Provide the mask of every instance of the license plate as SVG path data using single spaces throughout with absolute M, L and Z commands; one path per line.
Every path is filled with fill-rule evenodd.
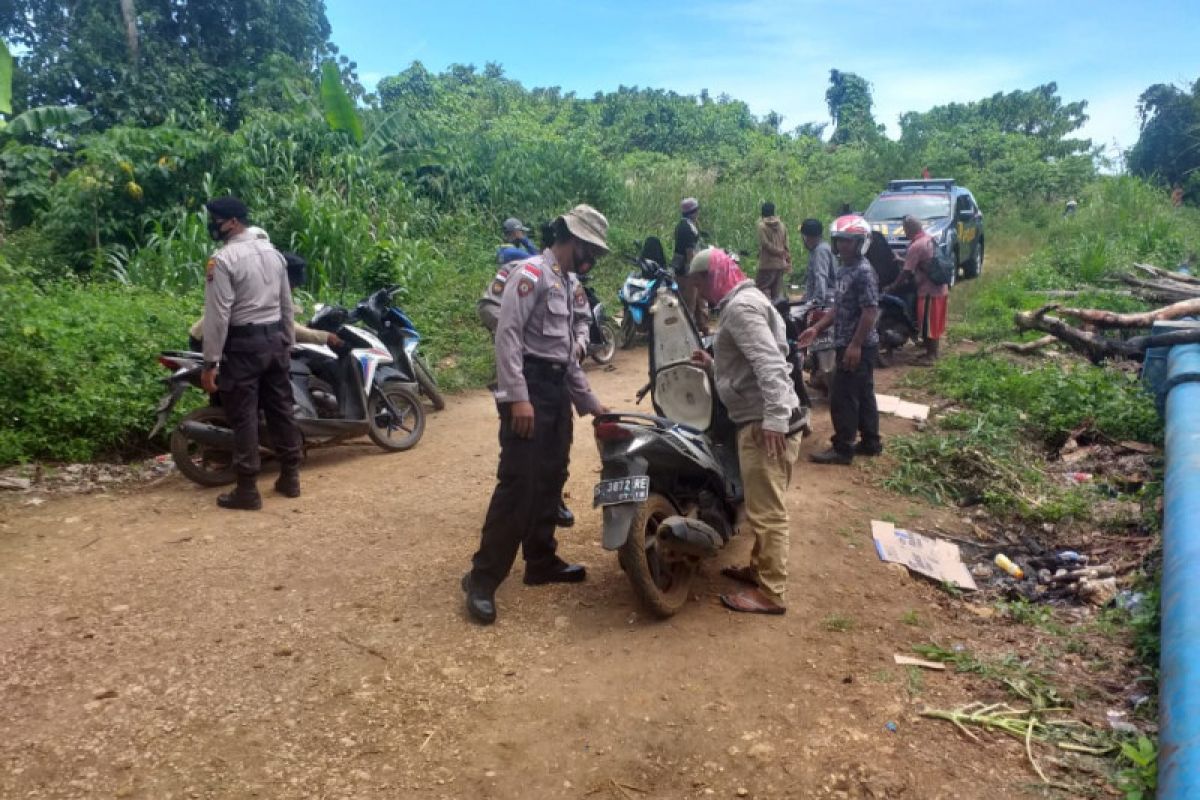
M 635 476 L 626 478 L 621 478 L 601 481 L 594 487 L 594 495 L 593 506 L 600 506 L 631 502 L 638 502 L 646 500 L 649 494 L 649 476 Z

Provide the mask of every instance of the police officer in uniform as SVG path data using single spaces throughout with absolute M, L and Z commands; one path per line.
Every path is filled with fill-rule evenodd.
M 260 468 L 257 414 L 261 408 L 282 469 L 274 489 L 287 497 L 300 496 L 299 465 L 302 454 L 301 436 L 293 418 L 293 400 L 288 376 L 289 350 L 294 341 L 293 309 L 283 256 L 271 245 L 248 230 L 248 209 L 238 198 L 221 196 L 207 203 L 210 236 L 224 244 L 207 263 L 203 340 L 204 368 L 201 379 L 203 388 L 211 394 L 220 391 L 221 402 L 234 435 L 234 464 L 237 476 L 236 490 L 218 497 L 217 503 L 221 508 L 257 510 L 263 505 L 255 482 Z
M 496 620 L 494 593 L 512 567 L 519 546 L 523 549 L 525 561 L 524 584 L 584 581 L 587 570 L 581 565 L 567 563 L 556 555 L 555 512 L 565 479 L 572 434 L 571 404 L 581 415 L 605 413 L 606 409 L 592 392 L 580 365 L 580 342 L 586 343 L 586 318 L 581 322 L 574 309 L 587 301 L 576 274 L 588 270 L 606 252 L 607 220 L 594 208 L 581 204 L 553 222 L 554 244 L 541 255 L 518 263 L 502 281 L 500 310 L 495 343 L 498 383 L 495 395 L 500 411 L 500 458 L 495 486 L 471 569 L 462 580 L 468 614 L 485 625 Z
M 523 260 L 528 260 L 527 256 L 523 259 L 512 259 L 500 264 L 490 283 L 486 287 L 476 305 L 477 316 L 495 340 L 504 288 L 513 269 L 519 269 Z M 589 341 L 592 312 L 582 285 L 577 281 L 572 300 L 573 308 L 572 325 L 575 337 L 576 359 L 582 361 L 586 354 Z M 569 528 L 575 524 L 575 517 L 560 496 L 555 513 L 555 523 L 557 527 Z M 581 273 L 591 268 L 589 263 Z M 563 484 L 568 477 L 564 472 Z M 488 387 L 495 390 L 495 383 Z

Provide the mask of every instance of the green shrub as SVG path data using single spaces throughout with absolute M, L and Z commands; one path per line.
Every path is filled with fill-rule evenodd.
M 1055 448 L 1062 444 L 1068 432 L 1087 422 L 1103 433 L 1115 439 L 1134 439 L 1151 442 L 1161 441 L 1162 427 L 1151 396 L 1144 392 L 1135 375 L 1110 368 L 1101 368 L 1082 363 L 1054 363 L 1029 366 L 987 353 L 944 358 L 933 370 L 931 388 L 942 395 L 965 402 L 977 409 L 1017 415 L 1024 427 L 1048 447 Z
M 59 282 L 40 288 L 26 281 L 0 285 L 0 356 L 0 464 L 33 459 L 82 460 L 130 450 L 144 444 L 166 371 L 155 363 L 158 351 L 185 343 L 187 327 L 196 315 L 198 301 L 110 283 Z

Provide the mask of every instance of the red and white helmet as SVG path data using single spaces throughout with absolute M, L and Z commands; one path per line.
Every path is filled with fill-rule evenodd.
M 861 215 L 844 215 L 834 220 L 830 227 L 830 234 L 831 240 L 842 238 L 857 239 L 860 243 L 860 253 L 865 255 L 870 244 L 871 234 L 870 224 Z

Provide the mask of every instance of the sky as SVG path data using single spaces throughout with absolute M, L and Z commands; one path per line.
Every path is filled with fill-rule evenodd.
M 386 0 L 325 0 L 334 43 L 358 65 L 361 81 L 370 89 L 382 77 L 397 74 L 419 59 L 433 73 L 455 64 L 501 63 L 507 76 L 527 86 L 558 86 L 584 97 L 622 85 L 668 89 L 687 94 L 725 94 L 746 102 L 754 113 L 780 112 L 785 131 L 805 122 L 829 122 L 824 96 L 831 68 L 857 73 L 872 83 L 875 119 L 897 138 L 899 114 L 1055 82 L 1064 102 L 1086 100 L 1090 120 L 1080 133 L 1115 157 L 1138 138 L 1137 96 L 1154 83 L 1188 84 L 1200 77 L 1195 36 L 1200 29 L 1200 0 L 1090 0 L 980 0 L 961 2 L 888 4 L 797 0 L 692 0 L 635 0 L 552 3 L 535 0 L 523 3 Z

